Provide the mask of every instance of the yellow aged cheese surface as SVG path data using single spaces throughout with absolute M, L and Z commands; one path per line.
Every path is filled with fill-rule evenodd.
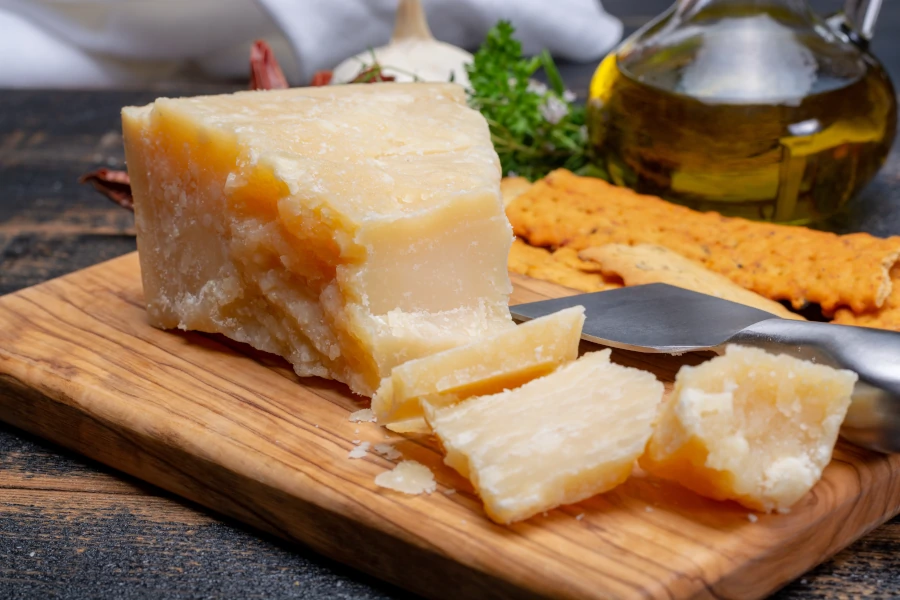
M 562 364 L 576 359 L 585 316 L 583 307 L 576 306 L 536 319 L 469 344 L 408 362 L 394 368 L 390 377 L 383 381 L 372 401 L 372 407 L 379 423 L 385 424 L 403 421 L 422 416 L 421 399 L 436 407 L 452 404 L 471 396 L 492 394 L 516 387 L 552 371 Z
M 466 106 L 463 88 L 452 84 L 388 84 L 309 88 L 178 99 L 160 99 L 147 106 L 122 110 L 126 155 L 134 193 L 137 239 L 149 319 L 154 326 L 216 332 L 288 358 L 299 375 L 330 377 L 345 382 L 357 393 L 370 395 L 396 364 L 460 345 L 512 326 L 507 306 L 510 285 L 505 265 L 512 238 L 499 193 L 500 169 L 484 118 Z
M 646 453 L 641 459 L 641 466 L 659 477 L 675 481 L 703 495 L 722 500 L 731 499 L 751 508 L 767 511 L 775 509 L 786 510 L 808 492 L 819 479 L 831 456 L 857 377 L 854 373 L 783 356 L 775 356 L 758 349 L 730 346 L 724 354 L 696 367 L 683 366 L 677 375 L 674 392 L 663 408 Z
M 663 385 L 650 373 L 613 364 L 609 360 L 610 350 L 588 354 L 518 388 L 493 395 L 471 398 L 450 407 L 433 408 L 425 404 L 428 420 L 446 451 L 445 462 L 470 479 L 483 501 L 488 515 L 497 523 L 511 523 L 563 504 L 572 503 L 611 489 L 621 483 L 630 475 L 635 461 L 644 451 L 663 392 Z

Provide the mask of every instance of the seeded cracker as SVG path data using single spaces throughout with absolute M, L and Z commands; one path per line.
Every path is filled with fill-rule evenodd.
M 643 244 L 632 246 L 616 244 L 583 249 L 578 255 L 583 259 L 594 262 L 607 274 L 611 273 L 621 277 L 627 286 L 631 286 L 655 283 L 663 283 L 714 296 L 763 310 L 783 318 L 798 320 L 805 320 L 800 316 L 790 311 L 780 304 L 741 287 L 722 275 L 709 270 L 699 263 L 688 259 L 662 246 Z
M 617 283 L 607 282 L 598 271 L 596 265 L 580 260 L 574 250 L 569 248 L 562 248 L 556 252 L 552 253 L 545 249 L 530 246 L 517 238 L 511 248 L 508 261 L 508 267 L 510 271 L 535 278 L 553 282 L 566 287 L 585 292 L 594 292 L 620 287 Z
M 504 206 L 507 206 L 510 202 L 530 188 L 532 184 L 526 179 L 522 177 L 506 177 L 501 180 L 500 186 L 501 196 L 503 200 Z
M 842 236 L 798 227 L 783 226 L 724 217 L 716 213 L 701 213 L 595 179 L 579 177 L 565 170 L 557 170 L 509 203 L 507 213 L 516 234 L 531 245 L 557 248 L 565 246 L 577 250 L 613 243 L 632 245 L 646 243 L 662 245 L 727 277 L 739 285 L 773 300 L 790 300 L 796 309 L 811 303 L 819 303 L 826 314 L 845 305 L 857 314 L 879 308 L 891 292 L 891 280 L 887 274 L 900 255 L 900 237 L 881 239 L 862 233 Z
M 833 323 L 840 324 L 893 330 L 900 331 L 900 262 L 892 268 L 890 273 L 893 284 L 891 293 L 881 308 L 877 310 L 857 315 L 845 308 L 839 309 L 835 314 Z

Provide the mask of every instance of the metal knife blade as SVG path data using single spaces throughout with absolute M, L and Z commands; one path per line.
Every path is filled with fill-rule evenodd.
M 515 320 L 524 321 L 540 317 L 573 306 L 581 305 L 585 307 L 586 319 L 582 335 L 583 339 L 608 346 L 642 352 L 669 353 L 710 350 L 720 346 L 737 333 L 750 325 L 777 317 L 767 312 L 726 300 L 665 284 L 648 284 L 512 306 L 510 310 Z

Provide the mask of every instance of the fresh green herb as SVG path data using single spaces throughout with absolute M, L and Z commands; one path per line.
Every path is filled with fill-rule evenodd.
M 567 90 L 549 52 L 545 51 L 535 58 L 522 57 L 521 44 L 513 37 L 514 29 L 510 22 L 500 21 L 488 34 L 467 70 L 471 86 L 468 103 L 483 114 L 489 125 L 493 143 L 500 159 L 504 175 L 519 175 L 535 181 L 558 167 L 592 175 L 587 153 L 587 138 L 584 107 L 572 103 L 575 95 Z M 550 86 L 531 79 L 542 67 Z

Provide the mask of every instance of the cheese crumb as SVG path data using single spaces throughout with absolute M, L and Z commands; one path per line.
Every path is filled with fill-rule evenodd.
M 586 513 L 580 513 L 576 517 L 575 516 L 576 520 L 580 521 L 584 518 L 585 514 Z
M 402 454 L 398 451 L 391 445 L 382 443 L 374 445 L 372 449 L 377 454 L 383 457 L 388 460 L 395 460 L 402 457 Z
M 758 516 L 752 513 L 747 514 L 747 519 L 752 523 L 756 523 L 758 520 Z
M 402 461 L 392 470 L 381 473 L 375 479 L 376 485 L 404 493 L 414 495 L 425 493 L 430 494 L 436 490 L 436 483 L 432 472 L 425 466 L 415 461 Z
M 349 421 L 354 422 L 374 422 L 376 421 L 374 413 L 371 409 L 363 409 L 351 413 L 349 417 Z
M 370 446 L 370 442 L 363 442 L 354 448 L 349 452 L 348 457 L 352 459 L 357 459 L 365 457 L 368 451 Z
M 452 488 L 449 488 L 441 492 L 445 495 L 449 496 L 454 494 L 458 491 L 457 490 Z

